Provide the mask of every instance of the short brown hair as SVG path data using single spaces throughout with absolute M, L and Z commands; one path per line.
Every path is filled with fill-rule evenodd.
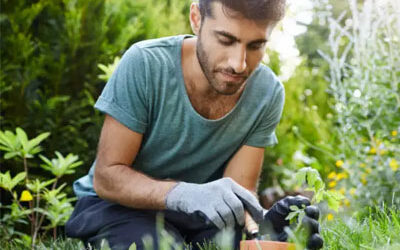
M 199 0 L 200 13 L 203 19 L 207 16 L 212 16 L 211 3 L 215 2 L 219 2 L 222 4 L 224 13 L 230 15 L 230 16 L 239 14 L 244 17 L 251 20 L 264 20 L 279 21 L 284 17 L 285 11 L 286 0 Z

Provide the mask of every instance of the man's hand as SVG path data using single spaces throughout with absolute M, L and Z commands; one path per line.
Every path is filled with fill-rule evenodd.
M 188 214 L 197 214 L 204 217 L 220 229 L 227 227 L 234 227 L 237 222 L 240 226 L 244 224 L 244 213 L 245 209 L 250 213 L 256 222 L 261 222 L 263 218 L 263 210 L 255 196 L 249 191 L 238 184 L 230 178 L 223 178 L 212 182 L 203 184 L 195 184 L 183 182 L 179 182 L 167 195 L 166 200 L 166 207 L 171 210 L 184 212 Z
M 307 246 L 310 249 L 318 249 L 322 248 L 323 244 L 323 240 L 319 234 L 320 228 L 318 221 L 319 215 L 319 209 L 315 206 L 310 206 L 310 202 L 308 198 L 299 195 L 295 197 L 289 196 L 281 200 L 274 204 L 270 210 L 265 214 L 263 223 L 260 226 L 261 234 L 266 233 L 271 233 L 269 229 L 272 225 L 273 231 L 272 236 L 274 240 L 282 241 L 286 241 L 288 237 L 287 233 L 284 231 L 284 227 L 289 226 L 289 221 L 285 219 L 291 211 L 289 206 L 296 206 L 300 208 L 306 205 L 305 212 L 305 216 L 302 222 L 303 226 L 304 226 L 308 229 L 310 234 Z

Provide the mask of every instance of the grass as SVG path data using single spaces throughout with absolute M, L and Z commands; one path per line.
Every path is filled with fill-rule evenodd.
M 35 249 L 40 250 L 45 250 L 49 249 L 54 250 L 74 250 L 85 249 L 83 243 L 80 241 L 75 239 L 67 238 L 59 238 L 56 240 L 50 240 L 44 241 L 39 243 Z M 9 242 L 0 240 L 0 245 L 2 250 L 7 250 L 30 249 L 30 247 L 24 246 L 14 241 Z
M 344 249 L 349 250 L 396 250 L 400 249 L 400 209 L 396 208 L 374 209 L 369 208 L 368 211 L 359 212 L 353 216 L 344 216 L 341 218 L 336 218 L 331 221 L 325 221 L 321 223 L 322 230 L 321 234 L 325 242 L 323 249 L 330 250 L 340 250 Z M 49 249 L 56 250 L 67 250 L 84 249 L 83 245 L 80 241 L 73 239 L 68 239 L 60 238 L 55 241 L 51 240 L 41 242 L 36 249 L 41 250 Z M 4 242 L 0 241 L 1 250 L 30 249 L 13 242 Z M 220 247 L 211 243 L 203 245 L 202 250 L 220 250 L 231 249 L 228 247 Z M 105 246 L 102 250 L 110 249 Z M 161 248 L 164 250 L 169 250 L 169 248 Z
M 361 215 L 359 219 L 350 217 L 346 218 L 341 218 L 325 223 L 322 225 L 324 229 L 322 235 L 326 243 L 324 249 L 335 250 L 344 249 L 353 250 L 363 249 L 384 250 L 396 250 L 400 249 L 400 210 L 395 208 L 391 209 L 376 209 L 376 211 L 368 211 L 367 215 Z

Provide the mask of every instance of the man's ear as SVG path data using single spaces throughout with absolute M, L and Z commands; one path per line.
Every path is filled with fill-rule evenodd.
M 201 16 L 200 12 L 199 5 L 198 3 L 192 3 L 190 9 L 190 22 L 192 30 L 195 35 L 198 35 L 200 31 L 201 23 Z

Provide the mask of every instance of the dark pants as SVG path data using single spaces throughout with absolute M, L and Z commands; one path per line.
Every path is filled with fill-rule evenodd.
M 198 249 L 197 242 L 201 245 L 206 241 L 212 240 L 219 230 L 215 226 L 205 224 L 200 217 L 190 216 L 184 213 L 167 210 L 162 211 L 154 210 L 142 210 L 125 207 L 118 204 L 106 201 L 96 196 L 88 196 L 79 199 L 69 220 L 66 224 L 65 229 L 67 236 L 75 238 L 80 238 L 87 247 L 89 243 L 96 248 L 99 248 L 101 241 L 105 238 L 109 245 L 113 250 L 128 249 L 131 244 L 135 242 L 138 250 L 143 250 L 143 237 L 147 235 L 151 236 L 155 242 L 154 249 L 158 249 L 157 218 L 164 217 L 164 228 L 170 235 L 174 237 L 176 242 L 191 244 L 194 249 Z M 235 228 L 234 244 L 234 248 L 238 248 L 242 235 L 241 228 Z

